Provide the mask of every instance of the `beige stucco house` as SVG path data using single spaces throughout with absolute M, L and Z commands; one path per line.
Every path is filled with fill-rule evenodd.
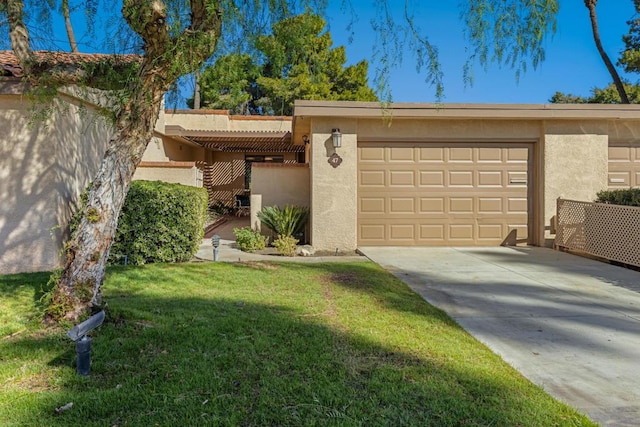
M 505 105 L 391 104 L 383 109 L 379 103 L 297 101 L 293 118 L 232 116 L 220 111 L 166 111 L 159 122 L 164 121 L 163 137 L 150 145 L 136 177 L 169 179 L 172 168 L 192 167 L 201 169 L 203 185 L 209 188 L 211 200 L 232 204 L 236 195 L 250 196 L 252 226 L 260 226 L 255 215 L 263 206 L 293 204 L 308 206 L 311 212 L 309 242 L 319 250 L 352 250 L 360 246 L 474 246 L 508 244 L 550 245 L 553 238 L 557 197 L 592 201 L 599 190 L 640 185 L 640 106 L 602 105 Z M 341 147 L 334 147 L 332 132 L 341 135 Z M 200 185 L 198 178 L 184 184 Z
M 546 245 L 551 243 L 557 197 L 592 201 L 599 190 L 640 186 L 640 105 L 502 105 L 392 104 L 383 109 L 376 103 L 300 101 L 296 103 L 293 129 L 294 139 L 309 138 L 311 244 L 320 249 L 353 249 L 359 246 L 383 245 L 402 246 L 459 246 L 519 243 Z M 331 132 L 338 128 L 342 136 L 342 147 L 333 149 Z M 343 160 L 337 168 L 327 161 L 335 152 Z
M 208 188 L 211 205 L 247 208 L 253 226 L 259 226 L 256 215 L 263 206 L 291 204 L 307 206 L 311 212 L 308 239 L 317 250 L 350 251 L 360 246 L 456 246 L 514 244 L 549 245 L 553 240 L 557 197 L 591 201 L 599 190 L 640 186 L 640 105 L 537 105 L 393 104 L 382 107 L 378 103 L 298 101 L 293 117 L 253 117 L 229 115 L 227 111 L 163 111 L 134 179 L 156 179 Z M 57 266 L 66 224 L 80 194 L 97 170 L 112 128 L 96 111 L 94 102 L 72 90 L 62 92 L 47 122 L 30 124 L 30 103 L 22 94 L 20 82 L 3 61 L 5 74 L 0 81 L 0 114 L 3 126 L 0 191 L 0 273 L 49 270 Z

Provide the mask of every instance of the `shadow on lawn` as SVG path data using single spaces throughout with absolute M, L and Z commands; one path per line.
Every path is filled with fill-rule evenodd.
M 25 273 L 6 275 L 0 275 L 0 298 L 10 298 L 20 292 L 22 292 L 26 289 L 30 292 L 32 289 L 34 296 L 34 300 L 36 301 L 40 298 L 50 276 L 51 272 L 39 272 L 37 273 Z
M 510 369 L 496 374 L 495 356 L 481 346 L 470 360 L 459 360 L 460 355 L 441 353 L 436 349 L 423 349 L 422 344 L 441 331 L 418 330 L 412 355 L 374 341 L 370 336 L 351 332 L 347 324 L 333 325 L 325 311 L 278 304 L 260 303 L 216 293 L 215 284 L 192 296 L 150 297 L 121 285 L 109 292 L 109 315 L 105 324 L 94 334 L 92 375 L 88 378 L 76 377 L 68 353 L 73 344 L 56 337 L 38 335 L 19 337 L 1 350 L 6 361 L 38 349 L 53 366 L 68 366 L 53 379 L 44 372 L 34 381 L 24 381 L 17 391 L 1 392 L 0 414 L 16 425 L 432 425 L 577 425 L 587 422 L 569 409 L 553 401 Z M 337 286 L 353 289 L 391 307 L 406 307 L 405 299 L 416 295 L 398 288 L 396 279 L 372 286 L 357 280 L 359 265 L 313 265 L 337 281 Z M 210 266 L 190 269 L 188 275 L 211 278 Z M 156 270 L 156 287 L 174 287 Z M 424 301 L 411 312 L 428 315 L 431 309 Z M 73 408 L 57 416 L 53 409 L 73 401 Z M 238 265 L 222 267 L 230 270 L 256 267 Z M 451 333 L 464 334 L 457 326 Z M 131 269 L 132 277 L 140 273 Z

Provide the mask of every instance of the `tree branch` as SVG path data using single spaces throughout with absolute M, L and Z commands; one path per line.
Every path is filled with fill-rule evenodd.
M 144 47 L 145 57 L 153 60 L 159 58 L 167 52 L 170 41 L 169 28 L 167 22 L 166 4 L 160 0 L 145 1 L 135 0 L 123 0 L 122 15 L 131 28 L 142 38 L 145 43 Z
M 70 46 L 72 52 L 77 53 L 78 49 L 73 28 L 71 21 L 70 15 L 69 0 L 62 0 L 61 10 L 65 21 L 65 26 Z
M 30 45 L 30 40 L 28 31 L 24 22 L 24 4 L 22 0 L 2 0 L 3 5 L 7 8 L 7 18 L 9 22 L 9 34 L 12 48 L 26 75 L 30 74 L 30 66 L 33 61 L 33 56 Z
M 585 5 L 589 11 L 594 41 L 598 51 L 608 71 L 614 82 L 616 88 L 621 99 L 621 103 L 626 104 L 630 103 L 623 83 L 617 71 L 613 65 L 609 57 L 603 47 L 601 41 L 595 7 L 596 9 L 597 0 L 584 0 Z

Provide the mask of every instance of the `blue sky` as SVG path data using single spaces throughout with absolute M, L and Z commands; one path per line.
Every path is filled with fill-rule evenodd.
M 458 0 L 412 0 L 418 24 L 423 33 L 428 34 L 430 42 L 438 47 L 445 78 L 444 103 L 545 103 L 557 90 L 578 95 L 588 95 L 594 86 L 605 87 L 611 80 L 593 42 L 588 12 L 582 0 L 561 0 L 557 33 L 546 44 L 546 59 L 535 71 L 531 68 L 516 81 L 514 71 L 508 68 L 490 67 L 486 72 L 479 66 L 475 66 L 475 78 L 473 87 L 464 87 L 462 70 L 465 59 L 465 44 L 459 13 Z M 334 45 L 346 45 L 348 61 L 354 63 L 364 59 L 371 60 L 373 43 L 375 36 L 370 23 L 373 13 L 375 0 L 351 0 L 357 14 L 353 42 L 349 42 L 348 33 L 345 28 L 352 15 L 340 10 L 341 0 L 330 0 L 327 16 Z M 602 39 L 605 48 L 612 60 L 616 62 L 623 45 L 621 38 L 628 30 L 626 22 L 634 15 L 633 0 L 603 0 L 598 3 L 597 9 Z M 390 80 L 393 102 L 432 102 L 436 101 L 434 88 L 424 83 L 424 77 L 416 72 L 414 59 L 411 52 L 405 52 L 402 66 L 391 71 Z M 85 44 L 80 46 L 81 51 L 97 51 L 96 40 L 80 36 Z M 388 0 L 391 8 L 400 15 L 405 1 Z M 54 41 L 60 48 L 65 49 L 65 35 L 61 31 L 57 36 L 59 42 Z M 622 77 L 635 83 L 640 76 L 633 73 Z M 192 91 L 192 85 L 186 85 L 185 90 Z M 369 73 L 374 74 L 372 65 Z
M 415 15 L 423 32 L 428 34 L 430 42 L 438 46 L 445 77 L 444 103 L 545 103 L 557 91 L 587 96 L 594 86 L 602 87 L 607 85 L 611 80 L 593 42 L 588 12 L 582 0 L 561 0 L 557 32 L 546 44 L 546 59 L 535 71 L 531 68 L 516 82 L 514 70 L 493 66 L 486 72 L 479 66 L 475 67 L 473 86 L 465 88 L 462 71 L 465 55 L 465 46 L 457 1 L 439 0 L 414 1 L 417 6 Z M 332 7 L 329 12 L 332 36 L 335 44 L 346 45 L 348 61 L 356 62 L 362 59 L 370 59 L 373 36 L 370 28 L 371 0 L 351 0 L 358 10 L 358 18 L 353 43 L 349 44 L 346 32 L 342 30 L 346 24 L 346 16 L 336 7 Z M 620 37 L 628 31 L 627 22 L 634 14 L 633 2 L 629 0 L 604 0 L 598 2 L 597 11 L 604 48 L 615 64 L 624 45 Z M 410 52 L 406 52 L 403 66 L 391 72 L 391 85 L 393 102 L 431 102 L 435 100 L 433 88 L 424 83 L 424 78 L 417 73 Z M 632 82 L 636 82 L 640 76 L 635 73 L 622 76 Z M 402 9 L 404 1 L 390 1 L 395 9 Z

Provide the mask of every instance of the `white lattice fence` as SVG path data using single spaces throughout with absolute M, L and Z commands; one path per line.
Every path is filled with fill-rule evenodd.
M 640 267 L 640 208 L 625 206 L 558 199 L 557 204 L 557 228 L 555 246 L 578 251 L 619 262 Z

